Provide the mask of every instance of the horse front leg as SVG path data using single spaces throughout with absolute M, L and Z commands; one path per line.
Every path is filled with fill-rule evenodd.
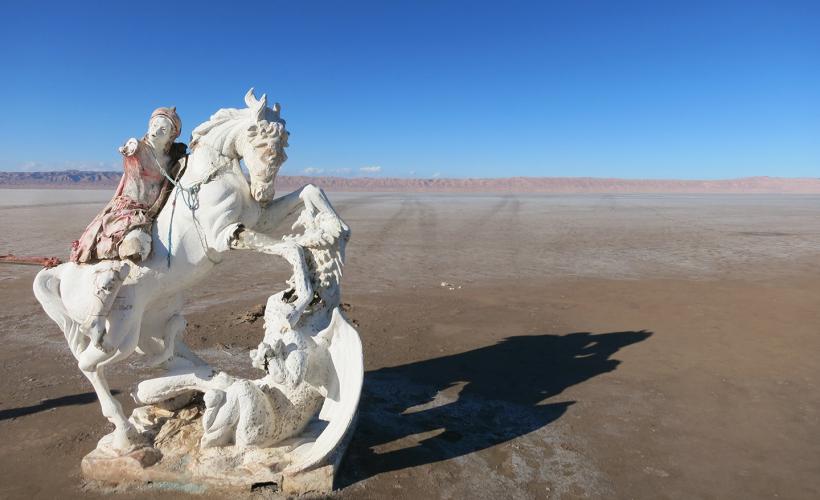
M 267 254 L 280 256 L 286 259 L 293 268 L 292 282 L 293 280 L 294 293 L 284 295 L 285 299 L 291 308 L 290 312 L 286 316 L 291 327 L 295 326 L 305 309 L 313 298 L 313 288 L 310 277 L 310 273 L 305 259 L 302 247 L 291 241 L 279 241 L 269 236 L 240 226 L 229 244 L 232 249 L 238 249 L 251 250 Z
M 254 227 L 255 230 L 266 234 L 271 232 L 288 217 L 294 214 L 301 204 L 312 214 L 322 213 L 327 215 L 333 222 L 334 227 L 331 231 L 340 233 L 346 240 L 349 236 L 350 229 L 338 215 L 323 190 L 312 184 L 308 184 L 293 192 L 274 200 L 264 207 L 261 215 Z
M 262 233 L 268 234 L 275 230 L 282 222 L 295 213 L 298 208 L 303 205 L 301 194 L 305 187 L 275 199 L 263 207 L 260 217 L 254 226 L 255 230 Z

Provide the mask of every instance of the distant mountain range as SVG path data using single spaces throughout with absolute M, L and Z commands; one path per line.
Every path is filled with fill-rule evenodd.
M 114 186 L 118 184 L 122 172 L 111 171 L 107 172 L 68 170 L 66 171 L 31 172 L 8 172 L 0 171 L 0 187 L 9 188 L 35 188 L 39 187 L 48 188 L 92 188 Z
M 548 193 L 764 193 L 820 194 L 820 178 L 796 178 L 752 177 L 722 180 L 671 180 L 564 177 L 459 178 L 442 179 L 358 178 L 292 176 L 279 176 L 277 180 L 278 190 L 292 189 L 308 183 L 313 183 L 329 191 L 478 193 L 485 192 Z M 110 188 L 116 186 L 121 176 L 121 172 L 70 171 L 45 172 L 0 172 L 0 188 L 46 188 L 79 189 Z

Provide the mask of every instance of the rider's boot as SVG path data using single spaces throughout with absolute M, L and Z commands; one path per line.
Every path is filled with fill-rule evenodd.
M 146 260 L 151 251 L 152 245 L 152 238 L 143 228 L 138 228 L 130 231 L 123 239 L 118 248 L 118 253 L 121 260 L 130 260 L 134 262 L 138 262 Z
M 130 271 L 130 263 L 121 261 L 111 261 L 111 266 L 95 271 L 93 280 L 94 292 L 92 303 L 86 317 L 81 326 L 90 336 L 92 344 L 103 351 L 102 341 L 106 331 L 105 325 L 106 319 L 116 297 L 125 279 Z

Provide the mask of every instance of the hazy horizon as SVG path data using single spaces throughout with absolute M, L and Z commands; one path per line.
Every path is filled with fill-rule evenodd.
M 607 180 L 640 181 L 674 181 L 689 182 L 704 181 L 708 182 L 750 179 L 791 179 L 795 180 L 808 179 L 820 179 L 820 175 L 808 176 L 752 175 L 738 177 L 688 178 L 656 177 L 630 177 L 567 175 L 517 175 L 477 177 L 469 176 L 452 177 L 438 176 L 404 176 L 359 174 L 351 175 L 312 173 L 304 173 L 280 172 L 279 177 L 334 178 L 349 180 L 366 179 L 399 180 L 499 180 L 521 178 L 544 179 L 584 179 Z M 74 172 L 107 174 L 123 172 L 121 168 L 97 169 L 70 168 L 50 170 L 11 170 L 0 168 L 0 173 L 31 174 L 40 174 Z

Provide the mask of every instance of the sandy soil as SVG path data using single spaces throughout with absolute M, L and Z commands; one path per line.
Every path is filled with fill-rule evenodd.
M 338 498 L 820 498 L 820 366 L 815 357 L 820 348 L 820 211 L 815 198 L 797 196 L 475 196 L 332 193 L 331 198 L 353 229 L 343 299 L 364 340 L 367 370 L 359 424 L 339 480 Z M 109 428 L 57 329 L 39 308 L 29 289 L 36 267 L 3 266 L 0 277 L 0 498 L 94 498 L 105 494 L 83 485 L 78 463 Z M 242 321 L 243 316 L 284 285 L 286 266 L 257 255 L 239 253 L 190 295 L 188 341 L 215 364 L 230 371 L 248 371 L 247 351 L 259 341 L 262 323 Z M 100 206 L 52 195 L 31 206 L 15 202 L 0 206 L 0 253 L 67 255 L 67 243 L 76 237 Z M 110 378 L 123 404 L 132 407 L 127 395 L 137 378 L 150 373 L 136 364 L 115 367 Z M 119 494 L 124 498 L 175 498 L 184 494 L 157 489 Z M 456 285 L 454 290 L 439 286 L 442 280 Z

